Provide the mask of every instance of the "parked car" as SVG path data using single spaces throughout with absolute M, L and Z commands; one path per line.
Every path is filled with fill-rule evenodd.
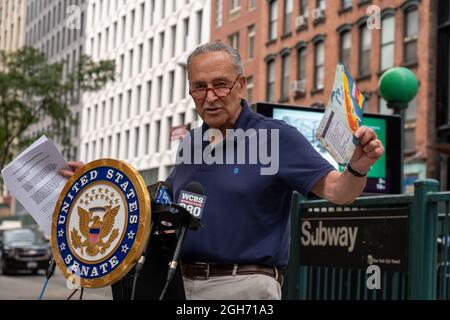
M 4 230 L 0 238 L 0 273 L 5 275 L 15 273 L 20 270 L 27 270 L 36 273 L 41 269 L 46 270 L 51 256 L 51 248 L 50 243 L 46 240 L 42 234 L 31 229 L 25 228 Z

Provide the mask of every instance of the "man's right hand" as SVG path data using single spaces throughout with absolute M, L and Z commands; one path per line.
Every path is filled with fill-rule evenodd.
M 73 176 L 75 172 L 83 166 L 84 166 L 84 163 L 82 161 L 79 161 L 75 162 L 67 162 L 67 166 L 62 168 L 63 169 L 58 170 L 58 174 L 59 174 L 64 177 L 69 178 Z

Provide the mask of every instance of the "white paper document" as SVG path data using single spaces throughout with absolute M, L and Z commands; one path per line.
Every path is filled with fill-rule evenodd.
M 68 168 L 64 159 L 53 142 L 46 137 L 42 136 L 24 151 L 14 160 L 2 170 L 2 175 L 6 186 L 11 193 L 33 217 L 47 236 L 50 237 L 51 233 L 52 217 L 55 206 L 58 198 L 67 181 L 67 179 L 59 175 L 56 171 L 62 168 Z

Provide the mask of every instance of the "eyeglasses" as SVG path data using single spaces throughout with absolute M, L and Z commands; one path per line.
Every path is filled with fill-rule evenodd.
M 217 84 L 212 88 L 207 87 L 190 90 L 189 93 L 195 100 L 204 101 L 206 97 L 209 90 L 212 90 L 216 96 L 220 98 L 228 96 L 238 80 L 241 76 L 239 74 L 231 86 L 228 85 L 224 82 L 223 81 Z

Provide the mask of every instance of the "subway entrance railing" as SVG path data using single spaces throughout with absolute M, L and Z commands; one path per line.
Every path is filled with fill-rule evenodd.
M 291 216 L 292 222 L 290 260 L 283 292 L 284 299 L 318 300 L 387 300 L 432 299 L 450 300 L 450 192 L 439 192 L 439 183 L 435 180 L 427 179 L 415 182 L 415 195 L 370 196 L 358 198 L 352 205 L 335 205 L 323 200 L 306 201 L 296 193 L 293 199 Z M 369 266 L 379 267 L 378 271 Z

